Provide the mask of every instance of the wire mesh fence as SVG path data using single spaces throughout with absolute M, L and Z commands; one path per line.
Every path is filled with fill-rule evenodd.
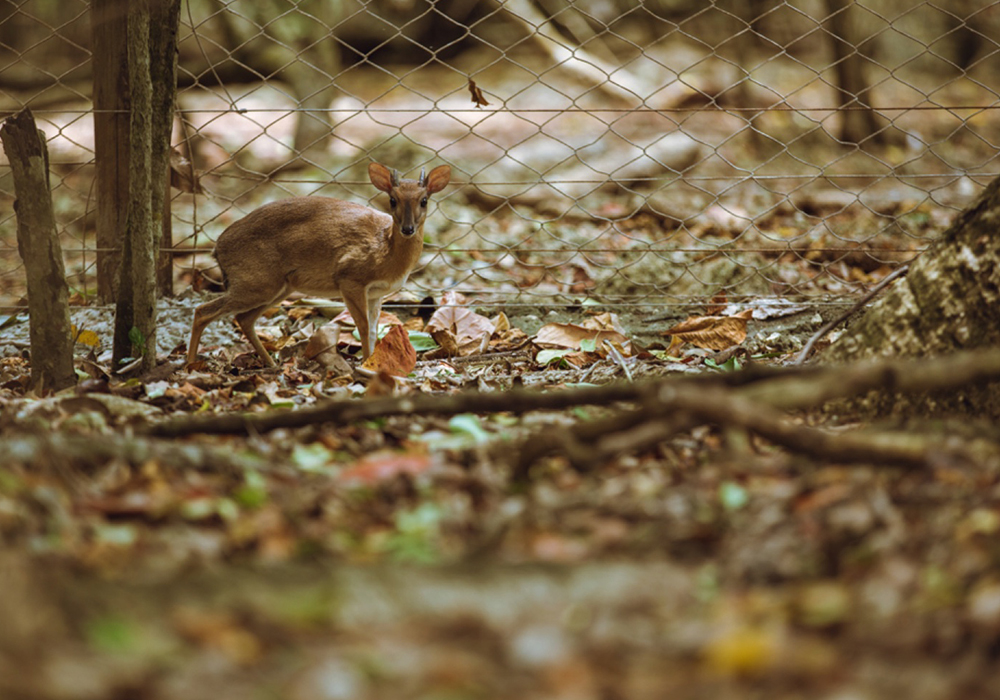
M 212 243 L 226 226 L 265 202 L 292 195 L 322 194 L 380 205 L 364 173 L 374 159 L 407 173 L 442 162 L 452 165 L 455 184 L 439 197 L 427 221 L 425 257 L 406 289 L 420 297 L 454 289 L 486 304 L 599 304 L 655 307 L 700 301 L 724 291 L 731 298 L 774 296 L 821 301 L 857 293 L 920 253 L 997 172 L 1000 3 L 964 0 L 940 4 L 902 0 L 491 0 L 184 0 L 179 48 L 178 107 L 173 139 L 177 162 L 171 201 L 171 248 L 177 289 L 204 287 L 213 277 Z M 95 292 L 94 135 L 90 4 L 81 0 L 5 0 L 0 3 L 0 108 L 5 116 L 29 105 L 48 137 L 54 201 L 73 291 L 87 299 Z M 0 163 L 0 306 L 22 307 L 25 282 L 17 253 L 10 168 Z

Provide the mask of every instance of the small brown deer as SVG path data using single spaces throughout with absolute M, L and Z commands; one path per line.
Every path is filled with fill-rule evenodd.
M 200 338 L 206 326 L 224 315 L 233 314 L 250 343 L 269 367 L 275 364 L 257 337 L 254 326 L 259 315 L 294 291 L 330 298 L 342 298 L 358 327 L 365 359 L 373 352 L 377 337 L 377 325 L 383 297 L 399 290 L 418 262 L 423 248 L 422 228 L 426 217 L 429 196 L 442 190 L 450 182 L 450 166 L 440 165 L 416 180 L 404 179 L 381 164 L 371 163 L 368 170 L 372 185 L 389 195 L 390 215 L 356 203 L 320 196 L 294 197 L 266 204 L 228 227 L 218 238 L 214 254 L 220 266 L 227 289 L 225 294 L 196 308 L 186 361 L 195 362 Z

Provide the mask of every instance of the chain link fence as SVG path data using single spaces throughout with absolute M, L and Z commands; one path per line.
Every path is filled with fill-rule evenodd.
M 381 205 L 364 174 L 371 159 L 409 173 L 443 162 L 452 165 L 454 185 L 437 198 L 426 227 L 427 248 L 406 290 L 418 298 L 454 289 L 483 304 L 661 306 L 699 302 L 723 292 L 731 299 L 778 297 L 822 303 L 857 293 L 914 258 L 997 173 L 1000 3 L 959 0 L 941 3 L 900 0 L 489 0 L 186 0 L 182 8 L 170 244 L 176 290 L 209 288 L 217 276 L 210 251 L 223 228 L 263 203 L 291 195 L 322 194 Z M 95 292 L 94 143 L 90 4 L 81 0 L 0 0 L 0 108 L 4 117 L 28 105 L 48 137 L 54 202 L 73 292 L 89 299 Z M 0 307 L 23 307 L 24 279 L 17 252 L 10 167 L 0 161 Z

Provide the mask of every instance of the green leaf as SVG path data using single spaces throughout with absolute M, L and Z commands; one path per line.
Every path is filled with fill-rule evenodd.
M 398 511 L 395 519 L 396 531 L 387 543 L 387 547 L 397 560 L 421 563 L 435 563 L 439 557 L 439 545 L 441 522 L 445 514 L 440 507 L 435 504 L 426 502 L 409 511 Z
M 574 351 L 570 349 L 542 349 L 536 357 L 536 362 L 543 365 L 549 365 L 555 363 L 564 364 L 563 358 Z
M 580 350 L 587 352 L 592 352 L 596 351 L 596 345 L 597 343 L 596 338 L 585 338 L 580 341 Z
M 133 544 L 137 541 L 139 533 L 135 526 L 128 524 L 101 524 L 95 527 L 94 534 L 95 540 L 102 543 L 119 546 L 129 546 Z
M 437 349 L 439 347 L 430 334 L 425 332 L 409 331 L 408 333 L 409 339 L 416 352 L 423 352 Z
M 133 624 L 122 618 L 112 614 L 100 617 L 90 622 L 85 627 L 85 635 L 90 646 L 100 651 L 110 653 L 120 653 L 132 650 L 135 645 L 136 630 Z
M 299 470 L 309 473 L 327 473 L 328 467 L 333 460 L 333 453 L 321 443 L 313 443 L 309 444 L 296 444 L 290 457 L 292 462 Z
M 453 433 L 469 436 L 478 444 L 483 444 L 489 440 L 489 433 L 483 429 L 477 416 L 470 414 L 460 414 L 452 417 L 449 421 L 449 427 Z
M 737 510 L 745 506 L 749 500 L 749 496 L 746 490 L 740 485 L 731 481 L 726 481 L 719 485 L 719 497 L 722 504 L 725 509 L 731 511 Z
M 722 371 L 737 371 L 743 368 L 737 357 L 733 356 L 724 363 L 720 364 L 709 358 L 704 359 L 704 363 L 710 367 Z
M 233 497 L 236 503 L 243 507 L 253 509 L 258 508 L 264 504 L 268 498 L 265 479 L 259 472 L 253 469 L 249 469 L 244 474 L 244 484 L 234 492 Z
M 128 336 L 129 340 L 133 346 L 134 349 L 138 349 L 140 355 L 144 355 L 146 351 L 146 339 L 143 333 L 137 327 L 133 326 L 129 331 Z
M 649 351 L 652 355 L 658 359 L 665 361 L 674 362 L 681 362 L 682 358 L 668 354 L 667 350 L 655 349 L 650 349 Z

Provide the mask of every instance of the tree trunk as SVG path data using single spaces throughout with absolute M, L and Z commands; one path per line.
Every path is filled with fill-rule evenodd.
M 919 356 L 939 354 L 957 350 L 1000 346 L 1000 238 L 996 231 L 1000 213 L 1000 177 L 987 187 L 978 200 L 961 214 L 939 240 L 913 263 L 908 273 L 890 286 L 824 355 L 826 359 L 847 360 L 881 356 Z
M 48 177 L 48 158 L 44 134 L 37 128 L 31 112 L 26 109 L 6 120 L 0 131 L 0 136 L 12 170 L 16 198 L 14 206 L 17 217 L 17 234 L 18 248 L 26 269 L 30 322 L 31 368 L 31 386 L 37 392 L 58 390 L 73 385 L 76 379 L 73 363 L 73 340 L 68 308 L 68 291 L 61 248 L 57 234 Z
M 122 249 L 122 260 L 115 325 L 113 363 L 117 367 L 125 357 L 140 355 L 142 369 L 147 372 L 156 365 L 156 271 L 168 164 L 170 131 L 176 87 L 176 42 L 180 0 L 131 0 L 128 13 L 128 54 L 130 101 L 129 195 L 126 234 Z
M 870 89 L 864 70 L 867 59 L 861 48 L 870 38 L 860 27 L 860 20 L 855 0 L 826 0 L 832 41 L 842 121 L 840 139 L 848 143 L 872 145 L 884 142 L 884 130 L 869 101 Z
M 128 0 L 93 0 L 92 8 L 93 80 L 96 180 L 97 291 L 102 302 L 116 301 L 123 237 L 125 229 L 129 188 L 129 107 L 127 31 Z

